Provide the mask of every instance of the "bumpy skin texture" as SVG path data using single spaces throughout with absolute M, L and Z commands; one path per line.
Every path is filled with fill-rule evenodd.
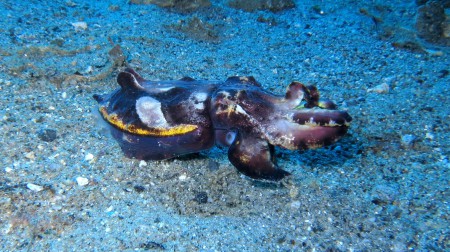
M 315 148 L 330 144 L 336 141 L 346 133 L 351 119 L 347 112 L 336 110 L 336 105 L 330 101 L 319 99 L 319 94 L 315 86 L 305 86 L 298 82 L 291 82 L 285 96 L 278 96 L 265 91 L 253 77 L 231 77 L 224 81 L 199 81 L 187 77 L 180 80 L 170 81 L 147 81 L 131 69 L 127 69 L 118 75 L 117 81 L 121 87 L 108 95 L 93 95 L 99 103 L 99 110 L 104 120 L 108 122 L 112 134 L 127 157 L 148 160 L 162 160 L 211 148 L 216 144 L 229 147 L 228 156 L 231 163 L 242 173 L 254 179 L 279 180 L 290 174 L 276 166 L 273 146 L 278 146 L 292 150 Z

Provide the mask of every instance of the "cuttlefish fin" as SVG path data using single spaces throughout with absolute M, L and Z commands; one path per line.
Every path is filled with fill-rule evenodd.
M 274 148 L 267 141 L 260 138 L 249 135 L 245 135 L 239 132 L 238 131 L 235 139 L 229 148 L 228 153 L 228 157 L 231 163 L 243 174 L 254 179 L 261 179 L 278 181 L 290 174 L 290 173 L 278 168 L 278 167 L 274 162 Z
M 133 75 L 139 84 L 140 83 L 141 83 L 145 81 L 146 80 L 133 69 L 131 68 L 127 68 L 123 71 L 126 72 L 127 72 Z
M 132 73 L 127 71 L 123 71 L 125 72 L 120 72 L 117 77 L 117 81 L 121 88 L 125 90 L 142 90 L 144 89 L 139 83 L 137 78 L 136 80 L 136 76 Z M 140 77 L 139 74 L 138 77 Z

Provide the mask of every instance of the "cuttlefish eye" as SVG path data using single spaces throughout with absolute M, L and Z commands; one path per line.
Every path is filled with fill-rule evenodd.
M 235 131 L 228 131 L 225 137 L 225 140 L 228 145 L 231 145 L 234 141 L 236 137 L 236 135 L 237 135 Z

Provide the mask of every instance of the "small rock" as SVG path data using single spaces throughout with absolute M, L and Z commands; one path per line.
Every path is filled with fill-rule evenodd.
M 136 185 L 133 187 L 135 191 L 139 193 L 145 191 L 145 187 L 141 185 Z
M 90 153 L 87 153 L 85 157 L 85 161 L 92 161 L 94 159 L 94 155 Z
M 85 69 L 84 73 L 87 74 L 89 74 L 93 72 L 94 70 L 95 69 L 91 66 L 89 66 Z
M 446 45 L 449 43 L 447 38 L 445 38 L 446 30 L 445 30 L 447 25 L 446 20 L 447 19 L 444 6 L 442 1 L 428 1 L 427 3 L 419 7 L 417 12 L 416 25 L 417 33 L 419 37 L 424 39 L 429 42 L 434 43 Z
M 276 12 L 296 7 L 295 6 L 295 2 L 292 0 L 233 0 L 228 2 L 228 5 L 233 8 L 240 9 L 241 9 L 248 12 L 253 12 L 259 10 L 269 10 L 273 12 Z
M 147 162 L 143 160 L 142 159 L 139 163 L 139 168 L 141 168 L 147 166 Z
M 371 193 L 372 197 L 372 203 L 376 204 L 377 205 L 382 206 L 390 204 L 397 200 L 399 194 L 398 190 L 392 187 L 385 185 L 378 185 L 373 188 L 373 189 Z
M 201 41 L 214 42 L 218 42 L 220 39 L 219 32 L 217 31 L 217 27 L 207 22 L 202 20 L 199 17 L 195 16 L 182 22 L 177 23 L 170 26 L 169 27 L 179 32 L 183 33 L 187 36 L 193 39 Z
M 86 30 L 88 27 L 86 22 L 73 22 L 75 23 L 71 23 L 73 27 L 74 27 L 76 32 L 83 31 L 81 30 Z
M 154 4 L 162 8 L 169 8 L 181 13 L 190 13 L 197 10 L 211 6 L 211 4 L 210 0 L 131 0 L 128 2 L 135 4 Z
M 390 205 L 386 207 L 387 213 L 388 214 L 394 218 L 400 218 L 403 212 L 402 211 L 398 206 L 394 205 Z
M 74 2 L 69 0 L 70 1 L 66 1 L 66 6 L 71 7 L 75 7 L 78 5 Z
M 51 209 L 55 211 L 60 211 L 63 207 L 60 205 L 53 205 L 52 204 Z
M 34 160 L 35 159 L 35 155 L 33 151 L 26 153 L 25 156 L 27 159 Z
M 208 197 L 207 192 L 201 191 L 203 192 L 200 192 L 196 193 L 195 198 L 194 196 L 194 201 L 196 201 L 198 203 L 203 204 L 207 203 L 208 199 Z
M 38 192 L 43 190 L 44 189 L 43 186 L 37 185 L 32 183 L 28 183 L 27 186 L 27 188 L 33 191 Z
M 166 249 L 163 244 L 158 243 L 153 241 L 148 241 L 148 242 L 140 244 L 140 248 L 144 249 L 145 250 L 150 250 L 155 251 L 166 250 Z
M 77 176 L 76 181 L 79 186 L 84 186 L 88 184 L 89 182 L 90 181 L 86 178 L 82 177 L 78 177 Z
M 290 205 L 292 207 L 290 208 L 299 209 L 301 206 L 301 202 L 299 201 L 292 201 Z
M 116 11 L 120 10 L 120 6 L 118 5 L 110 5 L 108 8 L 109 11 Z
M 379 85 L 378 85 L 373 88 L 371 88 L 367 89 L 367 92 L 372 92 L 382 94 L 388 93 L 390 88 L 389 89 L 389 85 L 387 83 L 383 83 Z
M 450 71 L 446 69 L 442 69 L 444 70 L 439 71 L 438 77 L 441 78 L 443 78 L 450 74 Z
M 424 49 L 424 51 L 428 53 L 431 56 L 439 57 L 444 55 L 444 52 L 440 50 L 428 49 Z
M 114 208 L 113 206 L 109 206 L 105 211 L 107 213 L 111 212 L 115 209 Z
M 50 42 L 50 44 L 55 45 L 59 47 L 62 47 L 64 45 L 65 41 L 65 40 L 61 38 L 57 38 L 55 39 Z
M 411 134 L 406 134 L 401 136 L 401 142 L 402 146 L 408 148 L 412 148 L 416 140 L 416 136 L 415 136 Z
M 208 170 L 211 171 L 215 171 L 219 169 L 219 163 L 213 160 L 209 159 L 207 165 Z
M 434 134 L 433 134 L 429 132 L 428 131 L 425 135 L 425 139 L 433 140 L 434 138 Z
M 297 187 L 294 186 L 290 188 L 289 193 L 290 197 L 293 199 L 297 197 L 299 193 L 299 191 Z
M 41 140 L 46 142 L 50 142 L 54 141 L 57 137 L 57 131 L 53 129 L 43 129 L 38 132 L 38 136 Z

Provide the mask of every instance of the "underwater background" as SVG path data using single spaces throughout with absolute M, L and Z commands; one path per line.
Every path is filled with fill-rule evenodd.
M 449 141 L 450 1 L 361 0 L 315 1 L 287 0 L 125 0 L 85 1 L 81 0 L 29 1 L 1 0 L 0 5 L 0 137 L 0 251 L 115 251 L 119 250 L 192 251 L 450 251 L 450 188 Z M 277 150 L 278 165 L 293 174 L 282 183 L 266 183 L 245 178 L 229 163 L 226 149 L 214 148 L 195 155 L 163 161 L 142 161 L 126 158 L 115 141 L 108 134 L 95 112 L 98 108 L 92 94 L 106 94 L 119 87 L 116 81 L 117 74 L 126 67 L 132 67 L 149 80 L 171 80 L 189 76 L 196 79 L 223 80 L 230 76 L 253 76 L 269 91 L 283 96 L 291 80 L 317 86 L 322 95 L 329 98 L 353 117 L 348 134 L 331 146 L 305 151 Z

